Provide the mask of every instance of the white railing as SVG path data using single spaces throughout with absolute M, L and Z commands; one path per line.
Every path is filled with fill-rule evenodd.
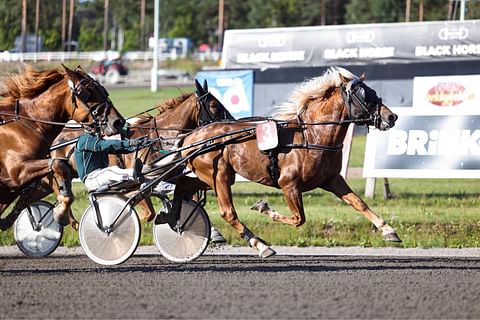
M 53 52 L 40 52 L 36 53 L 32 52 L 24 53 L 14 53 L 6 51 L 1 53 L 0 54 L 0 62 L 33 61 L 33 62 L 42 61 L 55 61 L 78 60 L 87 60 L 100 61 L 104 59 L 116 59 L 121 57 L 122 59 L 130 61 L 136 61 L 140 60 L 147 61 L 153 59 L 153 51 L 132 51 L 126 52 L 122 55 L 117 51 L 109 51 L 71 52 L 51 51 Z M 221 57 L 221 53 L 217 52 L 211 52 L 207 53 L 196 53 L 192 54 L 192 57 L 197 60 L 204 61 L 218 61 Z M 159 60 L 175 60 L 179 58 L 185 58 L 185 55 L 180 56 L 174 51 L 167 53 L 159 53 Z

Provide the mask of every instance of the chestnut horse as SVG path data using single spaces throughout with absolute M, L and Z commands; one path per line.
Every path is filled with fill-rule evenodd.
M 249 245 L 257 250 L 260 256 L 265 258 L 276 253 L 264 241 L 256 237 L 239 219 L 233 205 L 231 186 L 235 181 L 236 172 L 251 181 L 281 189 L 292 215 L 285 216 L 270 208 L 267 203 L 261 201 L 252 207 L 276 221 L 298 227 L 305 223 L 305 216 L 302 197 L 302 193 L 319 187 L 331 192 L 367 217 L 383 234 L 387 241 L 400 241 L 394 229 L 372 211 L 347 184 L 340 174 L 342 162 L 342 146 L 349 124 L 372 126 L 381 130 L 386 130 L 394 126 L 397 116 L 388 109 L 374 91 L 363 82 L 363 77 L 357 77 L 345 69 L 332 67 L 323 76 L 311 79 L 295 90 L 288 103 L 278 107 L 277 112 L 270 121 L 219 123 L 213 123 L 194 131 L 185 138 L 182 156 L 188 158 L 188 165 L 201 182 L 204 188 L 212 188 L 216 194 L 221 215 L 241 236 Z M 195 191 L 192 183 L 187 182 L 188 177 L 180 177 L 177 181 L 174 202 L 180 197 Z M 256 127 L 259 123 L 267 126 L 268 130 L 261 142 Z M 262 146 L 278 139 L 278 142 L 260 150 Z
M 82 125 L 99 126 L 106 135 L 117 134 L 124 125 L 125 120 L 114 107 L 109 98 L 105 88 L 83 71 L 79 66 L 73 71 L 64 66 L 64 72 L 56 70 L 36 71 L 28 65 L 24 73 L 12 76 L 5 80 L 3 90 L 0 94 L 5 98 L 0 101 L 0 140 L 2 144 L 0 151 L 0 215 L 19 195 L 23 195 L 16 205 L 18 212 L 30 204 L 32 199 L 30 195 L 35 192 L 34 182 L 39 180 L 51 171 L 54 175 L 62 173 L 65 169 L 63 162 L 48 160 L 51 144 L 64 127 L 66 122 L 71 119 L 75 120 Z M 0 220 L 0 228 L 5 229 L 13 223 L 15 216 L 9 215 L 7 219 Z
M 150 150 L 146 149 L 141 150 L 137 153 L 118 155 L 110 155 L 110 164 L 116 163 L 121 167 L 132 168 L 136 157 L 141 158 L 146 165 L 153 163 L 159 157 L 158 150 L 164 147 L 166 140 L 175 138 L 179 133 L 188 132 L 200 126 L 213 121 L 228 120 L 235 120 L 228 111 L 208 90 L 208 85 L 205 81 L 203 87 L 195 80 L 196 92 L 182 95 L 166 101 L 153 108 L 159 112 L 155 117 L 148 115 L 144 112 L 129 120 L 128 138 L 148 137 L 149 139 L 158 141 Z M 72 155 L 75 144 L 71 143 L 65 147 L 52 151 L 52 158 L 68 160 L 69 170 L 64 171 L 61 179 L 54 179 L 50 176 L 43 178 L 41 186 L 36 186 L 37 192 L 34 199 L 38 200 L 59 189 L 58 182 L 63 180 L 65 185 L 70 191 L 72 178 L 77 176 L 75 162 Z M 84 132 L 80 130 L 73 131 L 69 129 L 64 129 L 54 142 L 54 146 L 73 141 Z M 149 200 L 139 202 L 142 210 L 138 213 L 142 220 L 151 221 L 155 216 L 155 212 Z M 71 215 L 71 205 L 74 200 L 72 196 L 62 209 L 66 211 Z

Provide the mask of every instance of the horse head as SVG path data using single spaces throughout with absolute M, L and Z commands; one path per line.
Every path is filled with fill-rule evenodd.
M 200 84 L 196 78 L 195 80 L 196 92 L 195 92 L 199 106 L 200 110 L 199 115 L 198 125 L 201 126 L 214 122 L 225 120 L 235 120 L 235 119 L 218 99 L 214 95 L 209 92 L 208 88 L 208 84 L 206 80 L 204 80 L 203 88 Z
M 394 126 L 398 116 L 394 113 L 386 106 L 383 103 L 381 98 L 377 96 L 376 91 L 366 85 L 363 81 L 365 77 L 363 73 L 359 78 L 349 79 L 339 73 L 339 75 L 342 81 L 341 90 L 342 95 L 349 119 L 355 121 L 355 123 L 367 126 L 373 126 L 378 129 L 384 131 L 389 129 Z
M 67 83 L 71 91 L 72 97 L 72 104 L 71 119 L 82 122 L 88 119 L 92 121 L 92 125 L 95 129 L 99 129 L 101 133 L 108 136 L 118 134 L 125 123 L 125 119 L 121 115 L 116 109 L 113 104 L 106 89 L 97 81 L 91 77 L 79 66 L 71 70 L 62 64 L 66 73 Z

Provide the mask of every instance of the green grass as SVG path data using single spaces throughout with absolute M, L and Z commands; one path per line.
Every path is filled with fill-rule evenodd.
M 394 227 L 404 242 L 399 246 L 408 247 L 478 247 L 480 240 L 480 222 L 478 210 L 480 203 L 478 182 L 474 180 L 390 179 L 391 187 L 395 195 L 395 199 L 385 200 L 382 194 L 382 183 L 377 183 L 376 197 L 367 201 L 370 207 Z M 280 190 L 265 187 L 251 182 L 238 182 L 233 188 L 235 205 L 240 219 L 256 234 L 274 245 L 321 246 L 369 246 L 380 247 L 390 244 L 383 242 L 380 232 L 373 232 L 371 223 L 364 217 L 329 193 L 319 189 L 304 194 L 304 200 L 307 222 L 299 228 L 283 225 L 249 209 L 251 205 L 260 199 L 267 200 L 273 208 L 284 214 L 290 215 Z M 213 223 L 224 235 L 232 246 L 245 244 L 229 225 L 220 217 L 215 197 L 209 191 L 207 199 L 206 209 Z M 77 183 L 73 185 L 76 198 L 73 209 L 75 215 L 79 220 L 88 203 L 83 185 Z M 79 245 L 78 235 L 67 227 L 63 239 L 63 244 L 69 246 Z M 142 244 L 152 244 L 151 223 L 143 223 Z M 350 185 L 360 196 L 364 193 L 365 179 L 351 179 Z M 0 233 L 0 244 L 13 244 L 11 231 Z M 55 201 L 50 195 L 49 201 Z
M 193 86 L 177 88 L 175 87 L 161 88 L 156 92 L 151 92 L 149 88 L 110 88 L 108 89 L 112 102 L 117 109 L 124 117 L 128 117 L 154 107 L 169 98 L 175 97 L 187 93 L 191 93 L 195 90 Z M 156 114 L 154 111 L 152 115 Z

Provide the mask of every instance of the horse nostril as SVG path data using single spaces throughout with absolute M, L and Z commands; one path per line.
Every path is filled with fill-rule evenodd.
M 113 121 L 113 127 L 118 130 L 121 130 L 122 129 L 124 124 L 125 124 L 125 120 L 123 119 L 117 119 Z
M 389 115 L 388 120 L 390 123 L 395 122 L 398 118 L 398 116 L 397 115 L 392 113 L 393 114 Z

